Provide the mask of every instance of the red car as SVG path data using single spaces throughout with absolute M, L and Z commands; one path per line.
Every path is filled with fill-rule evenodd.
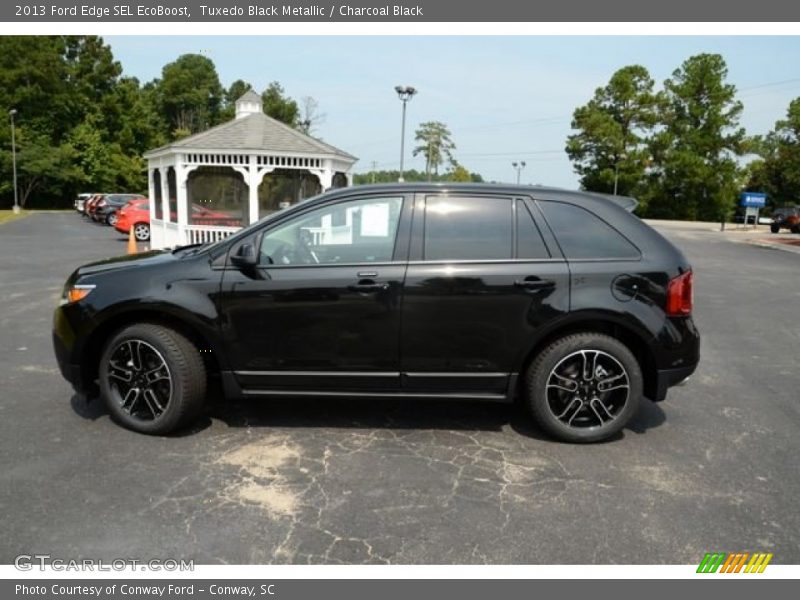
M 132 226 L 134 229 L 134 235 L 138 241 L 146 241 L 150 239 L 150 223 L 149 200 L 146 198 L 140 198 L 129 202 L 117 211 L 117 218 L 114 226 L 117 231 L 128 234 Z
M 138 241 L 146 241 L 150 239 L 150 223 L 149 200 L 144 198 L 131 201 L 117 211 L 117 219 L 114 225 L 115 229 L 122 233 L 128 234 L 132 226 L 134 229 L 134 235 Z M 241 221 L 225 213 L 213 211 L 193 203 L 191 223 L 196 224 L 222 226 L 241 226 Z M 171 213 L 171 221 L 177 220 L 175 213 Z

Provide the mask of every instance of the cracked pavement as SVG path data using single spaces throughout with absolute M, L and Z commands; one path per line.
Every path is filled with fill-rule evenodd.
M 0 563 L 10 563 L 17 554 L 47 553 L 60 558 L 185 558 L 201 564 L 298 563 L 446 564 L 451 563 L 696 563 L 707 550 L 774 552 L 773 563 L 798 563 L 800 518 L 795 499 L 800 491 L 794 452 L 798 447 L 797 307 L 800 302 L 800 262 L 796 255 L 732 242 L 714 232 L 671 226 L 663 231 L 684 249 L 696 269 L 696 319 L 703 337 L 701 367 L 687 386 L 673 388 L 663 404 L 645 403 L 635 421 L 611 443 L 583 446 L 554 443 L 538 431 L 518 406 L 449 401 L 330 399 L 226 402 L 214 394 L 206 417 L 191 430 L 167 438 L 144 437 L 116 426 L 98 401 L 86 405 L 59 376 L 50 345 L 50 318 L 66 275 L 80 263 L 125 251 L 125 239 L 106 227 L 86 223 L 75 213 L 41 214 L 0 226 L 1 329 L 0 376 Z

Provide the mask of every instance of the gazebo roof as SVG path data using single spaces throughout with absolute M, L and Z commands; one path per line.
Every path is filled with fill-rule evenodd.
M 178 151 L 203 151 L 270 152 L 296 154 L 335 156 L 349 162 L 355 162 L 357 158 L 331 145 L 298 131 L 287 125 L 259 111 L 243 116 L 164 146 L 148 151 L 143 157 L 150 158 L 169 150 Z M 238 101 L 261 102 L 259 95 L 250 90 Z

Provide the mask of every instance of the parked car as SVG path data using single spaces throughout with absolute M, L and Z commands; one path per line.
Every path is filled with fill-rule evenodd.
M 117 211 L 131 200 L 145 198 L 140 194 L 129 194 L 109 194 L 95 206 L 94 212 L 92 216 L 93 220 L 113 226 L 117 218 Z
M 660 234 L 607 196 L 545 188 L 467 184 L 395 184 L 338 189 L 275 213 L 220 242 L 109 259 L 80 267 L 69 276 L 54 318 L 53 344 L 62 375 L 78 390 L 101 395 L 115 420 L 142 433 L 163 434 L 192 421 L 203 407 L 209 374 L 218 377 L 227 398 L 356 397 L 462 398 L 496 401 L 520 397 L 539 427 L 557 439 L 573 442 L 602 441 L 619 432 L 635 415 L 643 398 L 661 401 L 669 388 L 692 375 L 699 361 L 699 335 L 692 318 L 693 272 L 685 256 Z
M 150 224 L 149 201 L 147 198 L 139 198 L 130 201 L 118 210 L 113 225 L 118 232 L 128 234 L 133 226 L 135 238 L 139 241 L 148 241 L 150 238 Z
M 94 195 L 89 193 L 80 193 L 74 201 L 74 207 L 77 212 L 82 214 L 84 213 L 85 205 L 86 201 Z
M 96 209 L 98 204 L 103 201 L 103 200 L 107 194 L 95 194 L 86 201 L 84 209 L 84 216 L 91 218 L 94 213 Z
M 145 199 L 138 199 L 130 202 L 117 212 L 117 220 L 114 224 L 115 228 L 122 233 L 128 234 L 132 225 L 134 228 L 134 235 L 138 241 L 146 241 L 150 239 L 150 224 L 149 201 Z M 228 214 L 208 209 L 196 204 L 192 204 L 192 224 L 199 224 L 224 226 L 235 225 L 239 222 L 231 218 Z M 171 217 L 172 221 L 177 221 L 174 212 Z
M 778 233 L 782 229 L 788 229 L 793 233 L 800 233 L 800 206 L 793 206 L 791 207 L 785 207 L 777 208 L 773 211 L 772 220 L 770 227 L 771 233 Z

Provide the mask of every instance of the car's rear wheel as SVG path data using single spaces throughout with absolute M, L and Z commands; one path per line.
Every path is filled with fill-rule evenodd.
M 780 229 L 780 225 L 774 224 L 773 223 L 770 227 L 770 229 L 771 233 L 775 234 L 779 233 Z
M 105 402 L 113 418 L 125 426 L 139 432 L 159 435 L 168 433 L 188 423 L 197 416 L 203 405 L 206 389 L 206 374 L 204 364 L 196 347 L 186 338 L 174 330 L 156 324 L 136 324 L 121 330 L 109 340 L 101 357 L 99 368 L 100 389 Z
M 116 212 L 112 212 L 107 216 L 106 221 L 107 224 L 112 227 L 116 225 L 118 218 Z
M 134 227 L 134 234 L 135 238 L 139 241 L 148 241 L 150 238 L 150 228 L 148 224 L 144 223 L 137 223 Z
M 527 372 L 527 405 L 534 419 L 540 427 L 555 438 L 570 442 L 594 442 L 604 440 L 619 432 L 637 412 L 643 391 L 643 379 L 639 363 L 628 348 L 617 339 L 603 334 L 588 332 L 566 336 L 553 342 L 536 357 Z

